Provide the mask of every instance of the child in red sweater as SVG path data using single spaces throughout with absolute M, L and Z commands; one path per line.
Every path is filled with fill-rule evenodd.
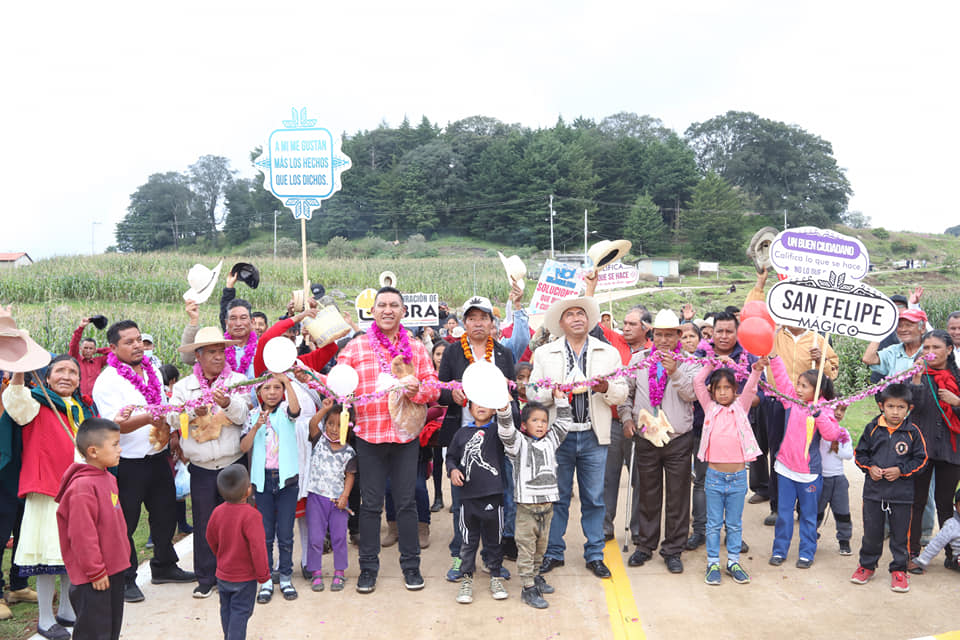
M 206 538 L 217 560 L 216 576 L 220 602 L 221 622 L 225 640 L 243 640 L 246 636 L 246 628 L 255 604 L 258 584 L 271 580 L 270 570 L 266 550 L 265 533 L 261 514 L 256 508 L 246 502 L 252 491 L 248 471 L 241 464 L 233 464 L 220 471 L 217 480 L 218 489 L 225 502 L 214 509 L 207 526 Z
M 77 616 L 72 637 L 76 640 L 111 638 L 117 640 L 120 634 L 123 613 L 125 584 L 123 573 L 130 565 L 126 523 L 119 503 L 117 480 L 106 469 L 117 465 L 120 457 L 119 426 L 110 419 L 90 418 L 81 423 L 76 435 L 76 445 L 86 463 L 74 463 L 67 470 L 62 480 L 57 497 L 57 520 L 62 557 L 71 583 L 69 597 Z

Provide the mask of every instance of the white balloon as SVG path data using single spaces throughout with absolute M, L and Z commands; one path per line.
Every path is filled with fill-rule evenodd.
M 346 396 L 353 392 L 359 384 L 359 376 L 355 369 L 348 365 L 344 364 L 339 364 L 332 367 L 327 376 L 327 386 L 339 396 Z
M 510 403 L 511 397 L 507 387 L 506 378 L 497 366 L 483 359 L 468 366 L 463 374 L 461 383 L 465 394 L 469 400 L 480 406 L 492 409 L 499 409 Z
M 270 340 L 264 347 L 263 354 L 264 363 L 267 369 L 273 373 L 282 373 L 288 370 L 297 360 L 297 350 L 295 344 L 290 340 L 286 338 L 278 336 Z

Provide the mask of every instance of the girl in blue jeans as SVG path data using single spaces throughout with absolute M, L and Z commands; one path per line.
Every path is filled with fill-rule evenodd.
M 726 572 L 739 584 L 748 583 L 750 578 L 739 562 L 742 540 L 742 516 L 747 488 L 746 464 L 759 456 L 761 452 L 748 419 L 748 412 L 755 397 L 760 376 L 767 363 L 766 357 L 755 362 L 742 394 L 737 395 L 738 384 L 734 372 L 727 368 L 714 369 L 712 364 L 703 367 L 694 379 L 694 389 L 705 415 L 698 458 L 708 463 L 704 484 L 707 514 L 706 533 L 707 567 L 705 581 L 709 586 L 721 584 L 720 557 L 720 529 L 725 523 L 727 554 Z
M 279 587 L 286 601 L 297 599 L 297 593 L 292 584 L 292 565 L 293 531 L 298 492 L 298 447 L 294 423 L 300 412 L 299 403 L 287 376 L 276 374 L 256 388 L 259 407 L 251 410 L 247 427 L 240 442 L 241 450 L 250 454 L 250 477 L 255 489 L 256 505 L 263 518 L 269 564 L 273 567 L 273 541 L 276 536 L 279 549 Z M 257 602 L 264 604 L 270 601 L 274 589 L 272 579 L 260 584 Z

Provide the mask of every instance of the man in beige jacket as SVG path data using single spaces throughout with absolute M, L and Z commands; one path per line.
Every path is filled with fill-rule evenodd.
M 575 470 L 577 474 L 581 507 L 581 524 L 586 540 L 584 551 L 586 565 L 597 577 L 608 578 L 611 574 L 603 562 L 604 476 L 607 448 L 609 444 L 612 415 L 611 408 L 626 400 L 627 382 L 623 377 L 603 381 L 591 388 L 574 389 L 570 395 L 573 423 L 567 436 L 557 451 L 559 500 L 555 505 L 548 545 L 541 568 L 542 574 L 564 564 L 565 536 Z M 547 310 L 544 327 L 557 339 L 538 348 L 534 353 L 531 380 L 549 379 L 557 383 L 572 383 L 612 373 L 622 366 L 618 351 L 614 347 L 588 334 L 599 322 L 600 310 L 593 297 L 562 299 Z M 551 424 L 556 412 L 552 398 L 553 389 L 528 386 L 527 397 L 549 407 Z
M 690 517 L 691 461 L 694 439 L 692 432 L 694 392 L 693 383 L 698 367 L 689 363 L 680 363 L 675 360 L 681 331 L 679 319 L 671 310 L 661 310 L 654 319 L 653 330 L 654 349 L 662 358 L 650 371 L 642 370 L 634 377 L 628 378 L 629 396 L 617 409 L 623 423 L 625 439 L 640 435 L 639 425 L 642 410 L 659 419 L 663 413 L 673 430 L 666 443 L 652 441 L 645 437 L 636 439 L 633 485 L 637 493 L 636 512 L 639 529 L 635 551 L 628 560 L 629 566 L 641 566 L 652 557 L 652 553 L 658 547 L 670 573 L 682 573 L 683 567 L 680 556 L 687 538 Z M 662 397 L 651 399 L 651 375 L 662 388 Z M 660 545 L 661 512 L 665 501 L 664 539 Z M 631 364 L 641 361 L 650 354 L 644 351 L 633 355 Z

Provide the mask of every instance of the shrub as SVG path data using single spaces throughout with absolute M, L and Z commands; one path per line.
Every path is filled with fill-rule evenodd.
M 891 244 L 891 251 L 896 254 L 912 254 L 916 252 L 917 248 L 917 244 L 900 240 L 894 240 Z
M 872 231 L 873 235 L 877 238 L 883 240 L 889 239 L 890 233 L 882 227 L 878 227 Z
M 335 236 L 329 240 L 326 246 L 326 256 L 333 259 L 341 259 L 349 257 L 354 253 L 353 248 L 348 239 L 342 236 Z
M 691 274 L 697 272 L 698 265 L 698 261 L 694 259 L 690 258 L 685 258 L 680 261 L 678 267 L 680 274 Z

